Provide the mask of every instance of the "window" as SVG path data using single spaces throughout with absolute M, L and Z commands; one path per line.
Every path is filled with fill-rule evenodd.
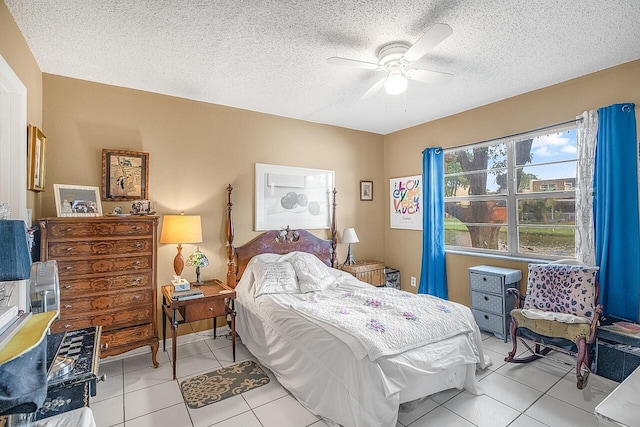
M 575 256 L 575 210 L 576 160 L 576 127 L 540 134 L 531 134 L 501 141 L 445 151 L 445 243 L 448 249 L 488 252 L 514 256 L 565 258 Z

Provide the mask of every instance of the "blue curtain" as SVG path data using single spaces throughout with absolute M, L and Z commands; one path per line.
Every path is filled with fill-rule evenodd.
M 637 322 L 639 313 L 640 289 L 640 247 L 637 158 L 636 144 L 637 137 L 634 104 L 626 103 L 598 109 L 598 128 L 594 175 L 594 208 L 596 263 L 599 267 L 600 298 L 605 314 Z
M 444 299 L 448 299 L 445 260 L 444 229 L 444 156 L 442 148 L 427 148 L 423 152 L 423 240 L 421 274 L 418 293 L 427 293 Z

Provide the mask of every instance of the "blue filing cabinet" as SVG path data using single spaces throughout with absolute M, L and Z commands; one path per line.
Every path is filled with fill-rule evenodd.
M 483 265 L 468 268 L 470 286 L 471 310 L 480 329 L 491 333 L 506 342 L 509 337 L 510 312 L 514 305 L 514 297 L 506 292 L 508 288 L 517 288 L 518 284 L 522 277 L 522 272 L 519 270 Z

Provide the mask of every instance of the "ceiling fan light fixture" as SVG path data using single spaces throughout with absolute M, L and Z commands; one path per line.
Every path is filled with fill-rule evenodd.
M 405 92 L 407 88 L 408 82 L 407 78 L 403 74 L 399 68 L 394 68 L 389 71 L 389 74 L 384 84 L 385 90 L 387 94 L 392 95 L 397 95 Z

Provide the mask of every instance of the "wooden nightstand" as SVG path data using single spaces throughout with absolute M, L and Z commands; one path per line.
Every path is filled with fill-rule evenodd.
M 215 317 L 231 315 L 231 330 L 233 359 L 235 363 L 235 314 L 234 303 L 236 296 L 235 291 L 219 280 L 213 280 L 205 281 L 203 285 L 194 285 L 192 282 L 191 287 L 202 291 L 204 295 L 198 298 L 178 301 L 173 299 L 173 285 L 162 286 L 163 302 L 163 350 L 166 351 L 166 318 L 171 319 L 172 345 L 173 379 L 176 379 L 176 371 L 177 331 L 178 325 L 182 323 L 208 319 L 214 319 L 214 340 L 216 336 Z M 183 320 L 178 320 L 178 311 Z
M 350 265 L 340 265 L 338 269 L 348 272 L 358 279 L 375 286 L 385 286 L 386 282 L 385 271 L 385 265 L 383 262 L 371 260 L 364 260 L 362 261 L 358 261 L 354 264 Z

